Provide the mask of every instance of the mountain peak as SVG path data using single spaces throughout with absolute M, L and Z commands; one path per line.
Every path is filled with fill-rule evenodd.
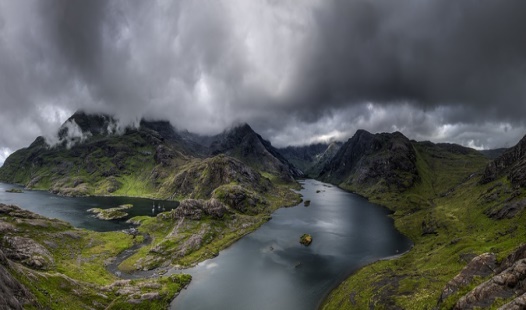
M 381 190 L 385 187 L 392 188 L 398 191 L 403 191 L 413 185 L 419 178 L 416 163 L 416 153 L 409 139 L 400 133 L 388 133 L 372 134 L 364 130 L 358 130 L 355 135 L 342 145 L 329 163 L 320 173 L 320 179 L 342 185 L 351 189 L 366 188 Z

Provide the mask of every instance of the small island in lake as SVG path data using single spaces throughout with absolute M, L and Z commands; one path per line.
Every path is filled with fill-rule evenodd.
M 87 210 L 88 212 L 95 213 L 97 218 L 103 220 L 109 220 L 120 219 L 125 217 L 128 216 L 128 213 L 122 211 L 132 208 L 134 206 L 131 204 L 125 204 L 123 205 L 118 206 L 120 207 L 106 209 L 96 208 L 92 208 Z
M 300 242 L 302 245 L 309 246 L 312 242 L 312 236 L 309 234 L 303 234 L 300 238 Z
M 311 201 L 309 200 L 305 200 L 304 202 L 304 206 L 307 207 L 310 205 Z
M 22 193 L 24 192 L 20 189 L 16 188 L 13 188 L 6 190 L 6 192 L 11 193 Z

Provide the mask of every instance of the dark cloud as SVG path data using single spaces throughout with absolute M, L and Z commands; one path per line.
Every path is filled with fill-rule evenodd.
M 124 125 L 142 117 L 170 119 L 175 126 L 203 133 L 215 133 L 236 122 L 247 122 L 277 145 L 300 144 L 332 138 L 348 138 L 360 127 L 375 132 L 400 130 L 411 138 L 455 142 L 476 147 L 493 147 L 512 144 L 521 136 L 525 125 L 522 116 L 526 110 L 526 37 L 522 34 L 526 26 L 526 2 L 521 0 L 499 1 L 386 0 L 318 1 L 210 1 L 202 0 L 156 1 L 89 1 L 73 0 L 29 1 L 0 1 L 0 161 L 8 153 L 29 143 L 38 135 L 51 135 L 65 119 L 77 109 L 115 114 Z
M 409 101 L 424 109 L 445 105 L 466 105 L 464 117 L 474 119 L 499 117 L 508 120 L 520 120 L 520 112 L 525 112 L 526 105 L 517 103 L 524 102 L 526 91 L 526 39 L 522 29 L 526 29 L 526 2 L 520 0 L 499 2 L 489 0 L 475 1 L 421 1 L 415 0 L 391 1 L 386 0 L 374 1 L 359 0 L 355 1 L 328 1 L 314 12 L 315 23 L 312 46 L 303 56 L 290 91 L 290 97 L 297 107 L 308 105 L 315 111 L 321 109 L 320 102 L 336 106 L 343 106 L 353 102 L 373 101 L 386 103 Z

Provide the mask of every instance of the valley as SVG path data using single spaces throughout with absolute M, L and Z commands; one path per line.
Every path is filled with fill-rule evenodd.
M 321 143 L 303 147 L 275 148 L 245 123 L 214 136 L 201 136 L 177 130 L 168 122 L 142 120 L 138 127 L 121 129 L 111 116 L 76 112 L 59 130 L 56 143 L 51 145 L 40 136 L 31 145 L 12 154 L 0 169 L 0 181 L 22 185 L 25 189 L 43 190 L 66 197 L 110 196 L 141 197 L 155 200 L 178 201 L 177 207 L 155 214 L 135 215 L 128 222 L 137 226 L 138 234 L 133 236 L 118 232 L 99 233 L 75 228 L 64 222 L 54 222 L 3 204 L 1 236 L 8 250 L 2 262 L 4 274 L 15 287 L 25 287 L 27 293 L 16 300 L 25 307 L 51 307 L 62 302 L 63 288 L 74 283 L 86 288 L 77 302 L 96 308 L 121 307 L 139 304 L 146 305 L 155 299 L 155 307 L 166 308 L 176 294 L 189 283 L 189 277 L 168 275 L 126 284 L 102 267 L 119 253 L 141 242 L 146 235 L 151 241 L 118 264 L 118 272 L 131 274 L 144 271 L 163 273 L 174 268 L 187 268 L 214 257 L 241 238 L 261 227 L 272 227 L 271 214 L 282 207 L 296 206 L 304 199 L 310 202 L 294 208 L 316 209 L 316 195 L 326 195 L 322 186 L 311 196 L 300 197 L 298 178 L 311 177 L 365 197 L 372 203 L 388 207 L 396 229 L 415 243 L 410 251 L 399 257 L 364 265 L 392 253 L 345 268 L 344 275 L 356 271 L 331 292 L 320 307 L 324 309 L 359 308 L 414 309 L 484 307 L 511 309 L 522 302 L 522 282 L 526 277 L 519 268 L 526 253 L 521 247 L 525 230 L 522 224 L 525 194 L 522 188 L 525 181 L 525 138 L 514 148 L 483 153 L 462 146 L 410 140 L 400 132 L 375 134 L 360 130 L 346 142 Z M 25 260 L 26 256 L 14 255 L 18 246 L 9 240 L 22 236 L 31 240 L 48 261 L 44 270 Z M 25 276 L 44 279 L 49 272 L 68 280 L 58 286 L 46 281 L 46 293 L 24 281 Z M 77 246 L 75 255 L 43 241 L 74 233 Z M 500 286 L 491 286 L 497 278 L 516 279 Z M 312 245 L 303 250 L 317 248 L 318 237 L 313 233 Z M 115 286 L 125 286 L 127 294 L 119 295 Z M 104 291 L 106 297 L 94 297 L 95 291 Z M 292 238 L 299 249 L 298 239 L 305 231 Z M 163 294 L 154 296 L 149 293 L 160 290 Z M 237 251 L 237 243 L 227 251 Z M 5 193 L 11 195 L 23 195 L 27 193 Z M 58 297 L 48 300 L 49 293 Z M 45 230 L 45 238 L 37 233 Z M 309 268 L 300 261 L 301 268 Z

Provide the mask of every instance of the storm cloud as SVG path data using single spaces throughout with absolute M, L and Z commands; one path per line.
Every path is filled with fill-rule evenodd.
M 77 109 L 113 114 L 125 125 L 143 118 L 168 119 L 178 128 L 206 134 L 216 133 L 235 123 L 246 122 L 277 146 L 304 144 L 324 140 L 349 138 L 359 127 L 375 132 L 397 130 L 414 139 L 458 143 L 479 148 L 510 146 L 526 133 L 523 115 L 526 111 L 526 2 L 519 0 L 501 1 L 385 0 L 273 1 L 269 0 L 237 1 L 182 0 L 178 1 L 91 1 L 69 0 L 35 1 L 0 1 L 0 163 L 11 152 L 30 143 L 39 135 L 51 135 Z

